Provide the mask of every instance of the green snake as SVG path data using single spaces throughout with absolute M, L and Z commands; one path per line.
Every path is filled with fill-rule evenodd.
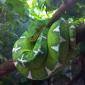
M 62 17 L 61 19 L 52 24 L 51 28 L 43 27 L 44 23 L 42 25 L 40 21 L 32 21 L 30 25 L 29 23 L 28 31 L 27 29 L 15 43 L 13 49 L 13 59 L 15 62 L 15 66 L 16 64 L 17 69 L 21 74 L 30 79 L 35 80 L 41 80 L 45 79 L 49 77 L 55 72 L 56 72 L 60 69 L 61 69 L 70 63 L 71 60 L 75 58 L 77 54 L 77 49 L 76 51 L 77 46 L 76 45 L 76 41 L 75 37 L 76 33 L 75 29 L 76 27 L 70 23 L 70 24 L 65 20 Z

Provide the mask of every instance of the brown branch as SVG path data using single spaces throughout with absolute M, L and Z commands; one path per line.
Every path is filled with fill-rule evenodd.
M 16 71 L 16 68 L 13 61 L 8 61 L 0 65 L 0 76 L 2 76 L 14 71 L 15 69 Z
M 70 10 L 70 8 L 71 8 L 76 4 L 77 0 L 66 0 L 65 2 L 61 4 L 59 8 L 53 15 L 53 16 L 49 22 L 48 21 L 47 27 L 49 27 L 62 16 L 65 11 Z

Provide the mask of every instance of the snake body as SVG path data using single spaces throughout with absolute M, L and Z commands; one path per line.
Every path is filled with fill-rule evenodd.
M 49 28 L 44 27 L 44 29 L 38 27 L 42 27 L 40 23 L 36 22 L 32 22 L 32 24 L 29 24 L 29 26 L 28 30 L 24 32 L 21 36 L 16 42 L 14 45 L 13 50 L 13 59 L 16 63 L 16 66 L 17 68 L 20 72 L 22 74 L 28 78 L 31 79 L 36 80 L 40 80 L 48 78 L 53 73 L 53 71 L 54 73 L 57 68 L 57 70 L 63 67 L 68 64 L 71 59 L 72 61 L 72 57 L 74 56 L 75 57 L 76 56 L 68 54 L 70 53 L 69 51 L 71 50 L 69 50 L 71 46 L 71 44 L 72 42 L 73 44 L 75 40 L 75 36 L 74 36 L 70 34 L 69 35 L 70 31 L 74 31 L 75 33 L 75 28 L 71 26 L 68 25 L 66 21 L 62 20 L 59 20 L 56 22 Z M 69 31 L 70 26 L 72 29 Z M 71 41 L 73 38 L 73 40 L 71 43 Z M 71 51 L 73 52 L 72 49 Z M 71 35 L 71 39 L 70 37 Z

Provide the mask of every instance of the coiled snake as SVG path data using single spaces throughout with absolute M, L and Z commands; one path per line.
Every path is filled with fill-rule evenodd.
M 48 78 L 53 72 L 57 72 L 60 68 L 61 69 L 69 63 L 77 54 L 75 36 L 76 32 L 75 31 L 75 26 L 71 24 L 69 24 L 63 19 L 61 19 L 59 20 L 53 24 L 50 28 L 46 28 L 42 29 L 42 27 L 38 21 L 32 21 L 32 22 L 29 26 L 28 30 L 24 32 L 21 36 L 16 42 L 14 45 L 13 52 L 13 59 L 16 63 L 16 66 L 19 71 L 25 76 L 30 79 L 36 80 L 40 80 Z

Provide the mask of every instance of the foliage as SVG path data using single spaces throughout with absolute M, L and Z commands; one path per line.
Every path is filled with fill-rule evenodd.
M 45 3 L 46 0 L 29 0 L 27 1 L 29 8 L 29 16 L 34 19 L 40 20 L 44 20 L 52 17 L 52 13 L 53 15 L 54 11 L 47 12 L 47 9 Z
M 75 6 L 73 6 L 75 7 L 71 9 L 66 12 L 65 15 L 62 15 L 67 18 L 69 17 L 77 19 L 78 18 L 85 18 L 85 9 L 84 11 L 85 7 L 85 4 L 84 6 L 85 1 L 84 3 L 77 2 Z M 81 1 L 82 1 L 83 0 L 81 0 Z
M 11 60 L 12 58 L 12 50 L 14 43 L 22 33 L 23 32 L 27 29 L 28 25 L 29 17 L 27 11 L 28 13 L 27 7 L 26 9 L 27 4 L 25 0 L 0 0 L 0 64 L 8 60 Z M 17 75 L 17 72 L 15 72 L 7 76 L 0 79 L 0 85 L 11 85 L 15 84 L 12 82 L 15 82 L 17 84 L 21 82 L 22 82 L 23 85 L 23 82 L 27 81 L 25 78 L 25 81 L 22 81 L 22 77 L 17 77 L 21 75 Z
M 57 10 L 55 9 L 57 8 L 61 5 L 60 4 L 64 2 L 64 0 L 46 0 L 46 9 L 49 11 Z
M 25 27 L 26 29 L 25 24 L 27 27 L 26 23 L 28 22 L 28 16 L 25 12 L 26 9 L 25 8 L 26 4 L 25 6 L 25 1 L 23 2 L 20 0 L 15 1 L 17 0 L 14 1 L 14 0 L 9 1 L 11 0 L 7 0 L 4 2 L 0 3 L 0 13 L 1 11 L 0 16 L 0 35 L 1 33 L 0 38 L 0 44 L 4 44 L 2 45 L 0 45 L 2 48 L 0 52 L 1 52 L 7 57 L 10 57 L 11 56 L 8 49 L 8 52 L 7 50 L 9 47 L 10 51 L 14 42 L 18 37 L 19 33 L 17 36 L 16 31 L 18 27 L 19 29 L 17 30 L 21 29 L 21 25 L 23 29 Z M 4 54 L 4 52 L 9 54 L 6 55 Z M 4 40 L 3 38 L 4 36 Z M 18 6 L 20 7 L 17 7 Z

